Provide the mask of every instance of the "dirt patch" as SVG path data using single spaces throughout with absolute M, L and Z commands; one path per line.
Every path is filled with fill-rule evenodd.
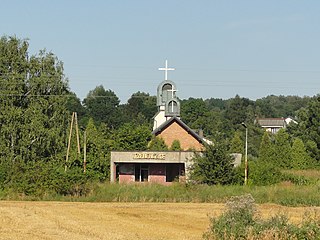
M 79 203 L 57 202 L 23 202 L 1 201 L 0 204 L 0 239 L 66 239 L 70 240 L 75 239 L 79 240 L 96 239 L 149 239 L 201 239 L 202 233 L 206 230 L 209 225 L 209 216 L 218 216 L 224 211 L 224 204 L 190 203 Z M 284 207 L 272 204 L 259 205 L 259 209 L 263 218 L 281 212 L 288 214 L 291 221 L 295 222 L 299 222 L 308 208 L 292 208 Z

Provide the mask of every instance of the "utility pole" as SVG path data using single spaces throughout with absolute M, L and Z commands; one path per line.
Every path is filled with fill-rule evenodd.
M 246 131 L 245 140 L 245 172 L 244 181 L 244 185 L 247 185 L 248 173 L 248 161 L 247 157 L 248 143 L 248 130 L 247 125 L 243 122 L 242 121 L 242 126 L 245 127 Z
M 84 169 L 83 170 L 85 174 L 86 172 L 86 131 L 84 131 L 84 158 L 83 167 Z
M 73 111 L 71 119 L 69 135 L 68 142 L 66 158 L 65 165 L 65 173 L 67 170 L 67 166 L 69 155 L 71 143 L 72 133 L 73 129 L 73 125 L 75 125 L 76 130 L 77 146 L 77 152 L 79 157 L 80 155 L 80 146 L 79 133 L 77 117 L 77 113 Z
M 70 127 L 70 129 L 68 141 L 67 151 L 65 165 L 65 173 L 67 170 L 67 165 L 69 154 L 71 142 L 72 130 L 73 126 L 74 116 L 75 115 L 73 111 L 72 115 Z

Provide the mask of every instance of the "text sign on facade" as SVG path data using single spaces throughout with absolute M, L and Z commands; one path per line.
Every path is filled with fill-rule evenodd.
M 165 154 L 161 153 L 134 153 L 133 158 L 134 159 L 155 159 L 164 160 L 165 158 Z

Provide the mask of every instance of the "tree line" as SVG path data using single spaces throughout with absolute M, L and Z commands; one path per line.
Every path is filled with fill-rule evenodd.
M 27 194 L 40 194 L 44 191 L 50 191 L 62 194 L 81 194 L 83 184 L 93 181 L 109 181 L 109 167 L 110 151 L 114 150 L 179 149 L 179 142 L 172 146 L 163 146 L 163 142 L 152 138 L 152 118 L 157 111 L 156 96 L 143 92 L 134 92 L 125 104 L 121 104 L 115 92 L 101 85 L 89 91 L 86 97 L 81 101 L 69 87 L 68 80 L 64 74 L 63 63 L 53 53 L 42 50 L 37 54 L 30 56 L 28 50 L 29 44 L 27 40 L 4 36 L 0 40 L 0 184 L 1 189 L 10 189 Z M 279 143 L 275 136 L 265 136 L 263 130 L 253 121 L 258 117 L 285 117 L 290 116 L 296 119 L 299 124 L 291 126 L 284 131 L 285 144 L 300 146 L 311 160 L 305 160 L 316 164 L 320 162 L 320 96 L 307 97 L 289 96 L 268 96 L 254 101 L 237 95 L 233 98 L 225 99 L 209 98 L 211 99 L 193 98 L 181 100 L 181 119 L 192 129 L 202 129 L 208 139 L 223 145 L 227 152 L 243 152 L 244 130 L 240 123 L 244 122 L 248 125 L 249 153 L 251 159 L 266 159 L 271 158 L 276 162 Z M 69 161 L 66 163 L 66 155 L 72 112 L 77 112 L 79 123 L 80 144 L 81 150 L 79 155 L 76 145 L 75 128 L 72 133 Z M 87 172 L 83 174 L 83 160 L 84 132 L 86 132 Z M 305 163 L 297 163 L 293 166 L 283 163 L 285 167 L 310 166 Z M 270 153 L 262 148 L 268 144 L 273 147 Z

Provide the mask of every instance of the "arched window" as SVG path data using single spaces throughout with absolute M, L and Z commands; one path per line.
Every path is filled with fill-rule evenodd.
M 168 107 L 168 112 L 172 114 L 173 113 L 177 113 L 178 107 L 178 105 L 176 101 L 173 100 L 169 102 Z
M 172 85 L 168 83 L 167 83 L 163 85 L 162 90 L 162 102 L 164 102 L 164 103 L 168 101 L 171 97 L 171 93 L 172 95 L 171 91 L 168 91 L 172 89 Z

